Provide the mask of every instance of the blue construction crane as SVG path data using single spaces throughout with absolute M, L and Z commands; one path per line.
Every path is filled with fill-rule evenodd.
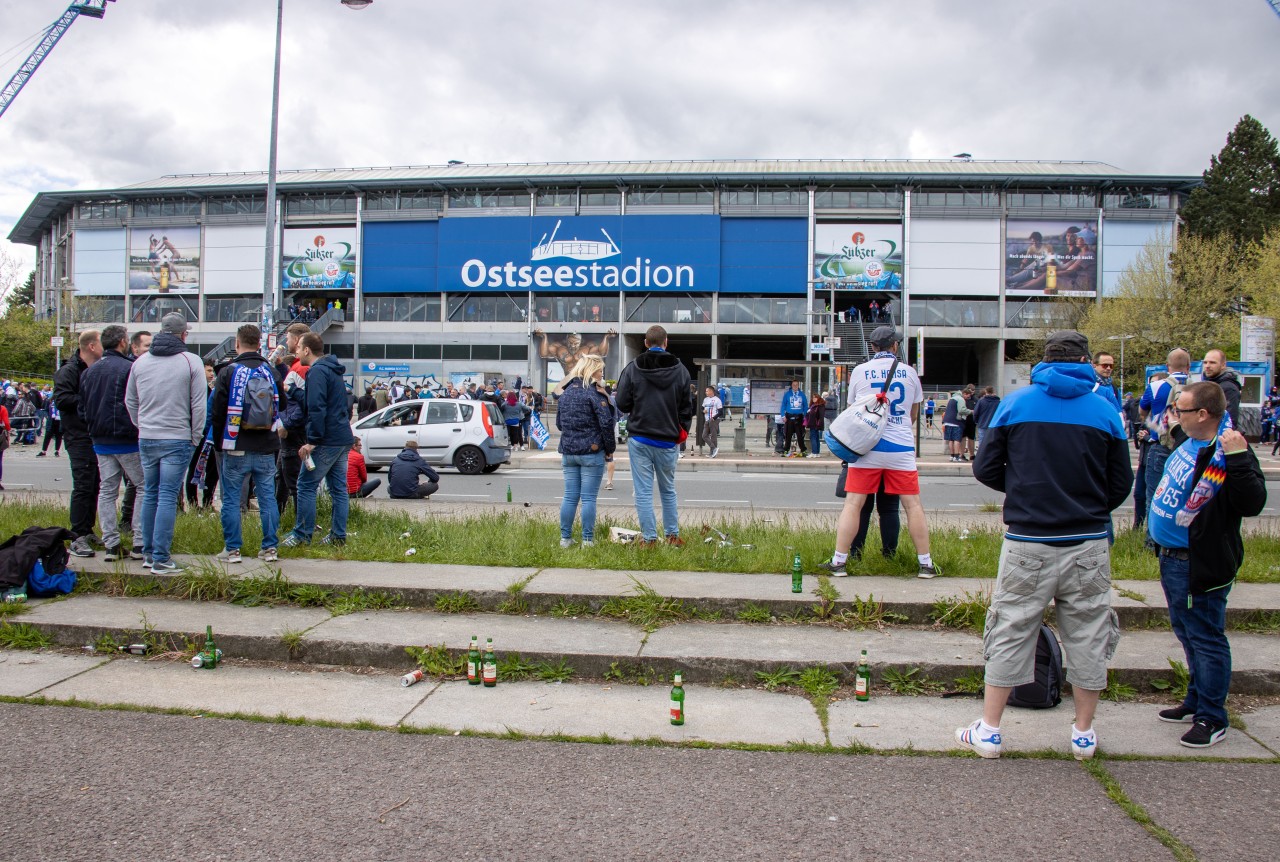
M 1280 0 L 1267 0 L 1267 1 L 1273 10 L 1280 17 Z
M 100 19 L 104 17 L 106 4 L 115 0 L 86 0 L 86 2 L 73 2 L 60 17 L 44 33 L 39 43 L 19 69 L 11 78 L 0 93 L 0 115 L 1 117 L 36 70 L 76 19 L 82 15 L 93 18 Z

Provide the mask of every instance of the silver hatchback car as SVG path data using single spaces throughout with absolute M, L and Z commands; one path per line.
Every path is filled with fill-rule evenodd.
M 353 423 L 352 431 L 361 440 L 367 467 L 374 469 L 389 465 L 404 448 L 407 441 L 416 439 L 420 456 L 432 465 L 451 466 L 464 474 L 492 473 L 510 461 L 511 447 L 501 413 L 495 405 L 487 401 L 433 398 L 400 402 L 377 411 Z

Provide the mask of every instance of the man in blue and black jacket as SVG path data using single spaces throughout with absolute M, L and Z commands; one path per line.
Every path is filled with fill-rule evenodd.
M 1128 497 L 1133 477 L 1124 430 L 1117 411 L 1092 391 L 1096 382 L 1086 337 L 1075 331 L 1061 331 L 1047 338 L 1044 360 L 1032 369 L 1032 385 L 1008 395 L 996 410 L 974 464 L 974 476 L 985 485 L 1005 493 L 1004 518 L 1007 527 L 985 633 L 986 681 L 983 717 L 955 733 L 959 743 L 986 758 L 998 757 L 1001 749 L 1000 719 L 1012 689 L 1035 680 L 1035 652 L 1043 611 L 1054 600 L 1075 703 L 1076 720 L 1069 743 L 1076 759 L 1091 759 L 1098 743 L 1092 724 L 1100 693 L 1107 686 L 1107 666 L 1119 637 L 1118 624 L 1110 606 L 1111 575 L 1107 535 L 1111 512 Z

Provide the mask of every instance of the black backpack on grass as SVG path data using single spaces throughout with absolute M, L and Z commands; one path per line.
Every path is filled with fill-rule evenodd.
M 1056 707 L 1061 701 L 1061 689 L 1063 681 L 1063 669 L 1061 649 L 1055 633 L 1048 625 L 1042 624 L 1037 639 L 1035 659 L 1035 681 L 1015 687 L 1008 698 L 1008 705 L 1032 709 L 1046 709 Z

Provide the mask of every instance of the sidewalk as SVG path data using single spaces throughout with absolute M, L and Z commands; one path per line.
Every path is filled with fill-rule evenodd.
M 792 594 L 789 576 L 651 572 L 636 576 L 682 615 L 668 624 L 645 627 L 592 614 L 609 600 L 636 599 L 637 586 L 625 572 L 287 560 L 279 568 L 294 585 L 391 594 L 403 608 L 333 615 L 324 607 L 260 606 L 88 594 L 37 604 L 13 621 L 38 628 L 61 646 L 79 650 L 109 633 L 119 644 L 144 639 L 185 649 L 211 625 L 230 662 L 212 673 L 193 670 L 185 663 L 190 653 L 143 658 L 49 652 L 0 652 L 0 695 L 165 708 L 485 732 L 699 741 L 784 746 L 790 743 L 936 751 L 951 750 L 951 730 L 976 716 L 979 702 L 969 697 L 889 696 L 889 682 L 911 672 L 935 694 L 982 670 L 981 638 L 975 632 L 924 625 L 936 602 L 990 588 L 990 580 L 859 577 L 832 581 L 840 596 L 832 611 L 854 611 L 870 595 L 910 622 L 854 628 L 809 622 L 742 623 L 735 619 L 748 606 L 767 610 L 777 621 L 815 603 L 816 578 L 805 577 L 805 593 Z M 1116 681 L 1153 696 L 1152 682 L 1171 679 L 1169 660 L 1182 660 L 1181 649 L 1163 621 L 1163 598 L 1153 582 L 1126 582 L 1112 598 L 1126 630 L 1112 665 Z M 472 635 L 493 639 L 501 657 L 521 659 L 532 674 L 567 679 L 562 683 L 504 681 L 494 690 L 431 680 L 403 689 L 398 678 L 414 666 L 405 647 L 443 646 L 452 657 L 463 654 Z M 1152 703 L 1104 703 L 1098 719 L 1104 750 L 1115 755 L 1189 756 L 1170 727 L 1155 721 Z M 1280 695 L 1280 635 L 1233 632 L 1233 695 Z M 1072 710 L 1068 702 L 1051 711 L 1010 711 L 1006 732 L 1011 751 L 1064 750 Z M 1248 732 L 1235 732 L 1208 753 L 1221 758 L 1273 758 L 1280 752 L 1280 707 L 1267 703 L 1241 716 Z M 835 674 L 841 684 L 831 701 L 812 702 L 798 687 L 775 693 L 756 689 L 758 674 L 817 666 Z M 1280 586 L 1241 584 L 1231 595 L 1234 621 L 1253 611 L 1280 611 Z M 664 721 L 668 679 L 677 670 L 685 675 L 690 721 L 681 729 Z M 855 703 L 847 686 L 861 649 L 868 649 L 875 679 L 871 703 Z M 441 613 L 435 602 L 465 594 L 473 604 L 467 613 Z M 86 573 L 123 572 L 146 576 L 138 566 L 116 568 L 95 560 L 84 560 Z M 498 613 L 499 604 L 517 598 L 525 604 L 519 613 Z M 243 566 L 234 575 L 270 574 L 276 568 Z

